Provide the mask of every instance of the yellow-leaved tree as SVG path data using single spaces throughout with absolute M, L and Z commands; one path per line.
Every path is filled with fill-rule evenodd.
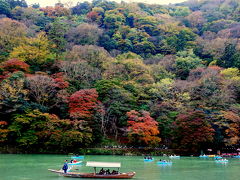
M 48 62 L 53 60 L 55 56 L 55 55 L 50 52 L 50 43 L 44 32 L 39 32 L 36 37 L 32 38 L 28 38 L 26 41 L 26 43 L 22 44 L 17 47 L 16 46 L 10 54 L 10 58 L 16 58 L 23 61 L 28 63 L 28 64 L 33 66 L 36 65 L 41 65 Z

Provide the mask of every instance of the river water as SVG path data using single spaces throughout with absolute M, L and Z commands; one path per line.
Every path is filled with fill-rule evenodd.
M 86 161 L 120 162 L 122 163 L 121 172 L 134 171 L 136 172 L 135 180 L 240 180 L 240 159 L 229 158 L 229 162 L 225 164 L 216 163 L 213 158 L 203 159 L 196 157 L 182 157 L 179 159 L 172 160 L 173 162 L 171 166 L 161 165 L 157 165 L 157 161 L 160 159 L 169 159 L 166 157 L 154 157 L 155 161 L 151 162 L 144 162 L 142 156 L 107 156 L 87 155 L 83 161 L 83 165 L 75 168 L 79 169 L 80 172 L 91 172 L 94 170 L 90 167 L 86 167 L 85 164 Z M 22 155 L 0 154 L 0 180 L 61 180 L 72 179 L 68 178 L 62 177 L 48 171 L 47 169 L 61 169 L 65 159 L 70 160 L 70 156 L 64 155 Z

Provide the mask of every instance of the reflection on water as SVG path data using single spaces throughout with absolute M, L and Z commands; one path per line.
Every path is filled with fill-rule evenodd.
M 171 160 L 166 157 L 154 157 L 154 162 L 144 162 L 144 158 L 139 156 L 89 156 L 85 156 L 82 166 L 75 166 L 74 169 L 79 169 L 80 172 L 91 172 L 94 170 L 85 166 L 85 161 L 93 161 L 122 162 L 121 172 L 135 171 L 136 175 L 133 179 L 140 180 L 235 180 L 239 179 L 239 173 L 240 159 L 229 159 L 229 163 L 216 163 L 213 158 L 203 159 L 196 157 L 182 157 L 179 159 L 171 159 L 172 164 L 157 164 L 158 160 Z M 65 180 L 67 179 L 47 171 L 47 169 L 61 169 L 65 159 L 70 160 L 71 156 L 61 155 L 10 155 L 0 154 L 0 179 L 3 180 Z

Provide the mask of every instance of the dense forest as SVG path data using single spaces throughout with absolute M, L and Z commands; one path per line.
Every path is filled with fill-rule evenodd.
M 74 6 L 58 3 L 53 7 L 41 7 L 37 4 L 29 6 L 24 0 L 0 0 L 0 141 L 1 147 L 16 147 L 28 152 L 72 152 L 78 148 L 91 147 L 99 147 L 113 142 L 117 144 L 129 147 L 167 147 L 173 149 L 180 149 L 190 152 L 197 152 L 211 148 L 216 150 L 228 147 L 237 148 L 239 144 L 240 120 L 240 0 L 191 0 L 183 3 L 172 5 L 151 5 L 143 3 L 117 3 L 113 1 L 97 0 L 91 2 L 80 2 Z

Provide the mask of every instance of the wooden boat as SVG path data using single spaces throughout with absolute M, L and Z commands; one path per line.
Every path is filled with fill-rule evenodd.
M 133 177 L 136 173 L 134 172 L 120 173 L 119 170 L 120 166 L 121 168 L 121 163 L 100 162 L 99 162 L 88 162 L 87 161 L 86 166 L 95 168 L 93 173 L 69 172 L 65 173 L 61 170 L 57 170 L 49 169 L 48 170 L 54 173 L 56 173 L 60 175 L 65 177 L 80 178 L 95 178 L 112 179 L 129 179 Z M 118 173 L 110 174 L 101 174 L 96 172 L 96 168 L 118 168 L 118 171 L 114 171 Z

